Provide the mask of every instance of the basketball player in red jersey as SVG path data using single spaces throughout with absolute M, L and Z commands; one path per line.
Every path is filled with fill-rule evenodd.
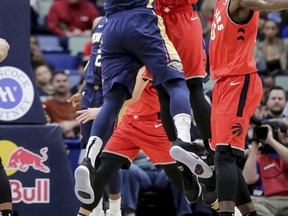
M 211 107 L 204 96 L 202 83 L 208 81 L 209 78 L 205 70 L 206 66 L 206 60 L 205 45 L 203 40 L 201 19 L 194 6 L 199 0 L 155 0 L 156 10 L 157 15 L 162 17 L 167 35 L 175 47 L 179 55 L 182 62 L 188 88 L 190 92 L 190 102 L 196 123 L 200 131 L 207 150 L 210 152 L 208 141 L 211 137 L 210 120 Z M 190 203 L 194 203 L 200 198 L 202 190 L 196 176 L 192 175 L 188 168 L 182 164 L 178 163 L 182 176 L 185 187 L 185 194 L 187 199 Z M 169 97 L 167 93 L 158 88 L 157 90 L 161 104 L 161 118 L 168 137 L 170 142 L 175 141 L 176 135 L 172 119 L 169 113 Z M 213 177 L 206 180 L 207 182 L 206 187 L 207 191 L 215 191 L 215 174 Z M 171 154 L 176 160 L 180 161 L 182 160 L 172 153 L 175 151 L 173 146 Z M 209 165 L 214 166 L 212 156 L 208 159 Z M 193 147 L 186 145 L 185 150 L 193 151 Z M 176 151 L 180 149 L 177 147 Z
M 262 93 L 262 84 L 257 72 L 256 64 L 252 54 L 256 38 L 259 15 L 259 10 L 279 10 L 288 8 L 288 0 L 281 0 L 277 1 L 267 0 L 218 0 L 214 14 L 214 18 L 211 31 L 210 56 L 211 77 L 218 80 L 213 89 L 212 113 L 211 115 L 212 137 L 211 146 L 215 151 L 215 167 L 217 175 L 217 188 L 220 211 L 219 215 L 224 216 L 230 216 L 234 215 L 234 206 L 236 205 L 244 216 L 255 216 L 257 214 L 251 201 L 249 193 L 241 171 L 236 165 L 237 158 L 244 156 L 245 139 L 250 119 L 261 99 Z
M 170 147 L 171 147 L 164 130 L 159 116 L 160 106 L 157 97 L 156 90 L 153 88 L 152 83 L 141 79 L 138 85 L 136 81 L 136 86 L 133 93 L 132 100 L 137 102 L 132 103 L 127 106 L 126 111 L 119 125 L 116 129 L 100 155 L 101 161 L 101 165 L 97 168 L 94 183 L 95 199 L 92 204 L 86 206 L 86 211 L 91 212 L 94 207 L 97 206 L 102 195 L 105 187 L 115 173 L 121 168 L 128 169 L 130 165 L 140 150 L 143 150 L 153 163 L 157 167 L 163 168 L 170 181 L 177 187 L 179 191 L 183 190 L 181 178 L 174 159 L 169 154 Z M 85 111 L 81 111 L 81 116 L 77 119 L 84 121 L 94 119 L 99 111 L 99 108 L 92 108 Z M 111 216 L 115 214 L 106 214 L 107 215 Z M 145 73 L 143 76 L 146 78 Z

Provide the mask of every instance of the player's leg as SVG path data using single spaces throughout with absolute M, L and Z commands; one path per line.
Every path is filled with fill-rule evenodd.
M 0 159 L 0 215 L 7 216 L 12 216 L 12 198 L 10 184 L 7 176 L 3 166 L 1 158 Z
M 128 96 L 127 88 L 123 85 L 119 84 L 115 84 L 112 88 L 104 97 L 104 101 L 103 106 L 100 112 L 94 121 L 92 126 L 91 135 L 92 135 L 89 139 L 88 144 L 86 148 L 85 158 L 77 168 L 74 173 L 75 179 L 75 191 L 76 195 L 81 202 L 89 204 L 93 202 L 94 198 L 93 188 L 93 184 L 92 184 L 95 173 L 93 165 L 95 164 L 96 157 L 101 149 L 103 143 L 102 139 L 103 140 L 109 130 L 113 125 L 124 102 Z
M 198 13 L 189 5 L 177 9 L 171 10 L 167 13 L 162 11 L 158 12 L 163 15 L 167 34 L 178 52 L 183 64 L 184 74 L 187 80 L 187 84 L 190 94 L 190 103 L 193 113 L 194 118 L 204 140 L 205 146 L 208 152 L 211 152 L 209 146 L 208 139 L 211 139 L 210 119 L 211 107 L 204 96 L 202 83 L 207 82 L 209 78 L 205 70 L 206 64 L 206 60 L 205 45 L 203 41 L 201 20 Z M 208 179 L 210 185 L 214 183 L 210 180 L 215 179 L 214 177 Z M 208 161 L 209 162 L 213 162 L 212 155 Z M 209 166 L 213 167 L 214 163 L 209 164 Z M 212 190 L 211 186 L 207 188 Z M 193 20 L 190 20 L 192 16 Z
M 257 74 L 250 74 L 243 76 L 232 77 L 217 81 L 215 91 L 213 89 L 213 100 L 217 100 L 216 112 L 212 104 L 212 117 L 214 117 L 213 123 L 215 123 L 215 130 L 212 130 L 212 147 L 216 146 L 215 159 L 215 167 L 217 175 L 217 187 L 220 211 L 220 215 L 233 215 L 236 201 L 240 204 L 247 204 L 243 210 L 246 215 L 256 215 L 254 208 L 248 197 L 249 195 L 242 173 L 237 170 L 236 159 L 244 156 L 245 140 L 250 118 L 257 107 L 261 99 L 261 82 Z M 230 86 L 231 81 L 236 81 L 240 83 L 239 86 Z
M 177 138 L 176 142 L 180 142 L 191 143 L 190 127 L 191 125 L 191 111 L 189 99 L 189 93 L 185 79 L 183 75 L 183 68 L 179 57 L 173 45 L 166 35 L 164 26 L 161 17 L 157 16 L 151 11 L 148 10 L 144 13 L 138 13 L 137 16 L 143 20 L 147 20 L 147 22 L 140 22 L 136 32 L 128 29 L 127 36 L 130 42 L 134 46 L 129 47 L 129 51 L 137 56 L 140 61 L 144 63 L 148 70 L 153 75 L 153 83 L 156 88 L 161 84 L 168 93 L 170 100 L 169 107 L 171 116 L 172 116 L 177 133 Z M 198 163 L 188 164 L 191 171 L 195 173 L 195 164 L 199 165 L 203 172 L 200 174 L 203 178 L 212 174 L 209 167 L 198 157 Z M 133 39 L 131 36 L 142 38 L 142 40 L 138 40 L 133 43 Z M 183 158 L 179 159 L 183 161 Z
M 238 186 L 238 188 L 236 200 L 236 205 L 240 211 L 243 216 L 244 215 L 257 216 L 255 208 L 252 202 L 251 197 L 244 178 L 242 174 L 242 169 L 241 171 L 239 167 L 237 167 Z
M 82 212 L 80 209 L 80 215 L 87 215 L 87 212 L 91 213 L 93 209 L 97 206 L 102 198 L 102 196 L 106 186 L 109 182 L 113 176 L 123 165 L 123 161 L 121 160 L 117 160 L 109 158 L 102 158 L 102 160 L 101 164 L 97 170 L 94 178 L 93 179 L 95 197 L 92 203 L 90 204 L 83 204 L 82 207 Z
M 118 172 L 114 174 L 110 181 L 108 185 L 109 201 L 109 208 L 106 212 L 106 216 L 120 216 L 122 215 L 121 210 L 121 194 L 122 176 L 120 169 Z

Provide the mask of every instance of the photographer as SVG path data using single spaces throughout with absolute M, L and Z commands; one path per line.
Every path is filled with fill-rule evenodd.
M 257 212 L 258 216 L 288 216 L 288 134 L 287 130 L 288 126 L 288 118 L 282 120 L 286 123 L 286 131 L 281 126 L 281 130 L 277 128 L 274 123 L 273 130 L 270 125 L 264 125 L 254 128 L 253 139 L 251 146 L 252 146 L 243 170 L 243 175 L 247 184 L 252 185 L 253 183 L 253 195 L 252 200 Z

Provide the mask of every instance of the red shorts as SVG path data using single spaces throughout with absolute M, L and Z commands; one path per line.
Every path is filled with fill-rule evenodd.
M 140 117 L 136 116 L 130 116 L 124 115 L 119 125 L 114 132 L 112 136 L 106 145 L 102 153 L 101 157 L 115 157 L 119 159 L 119 157 L 124 158 L 125 162 L 124 168 L 128 168 L 137 155 L 139 150 L 143 150 L 145 153 L 155 165 L 162 165 L 175 163 L 175 160 L 170 156 L 169 151 L 171 147 L 161 122 L 158 118 L 157 114 L 151 116 Z
M 156 13 L 163 18 L 164 24 L 166 29 L 166 33 L 176 49 L 179 55 L 182 62 L 186 79 L 198 79 L 207 81 L 208 77 L 205 70 L 206 66 L 206 58 L 205 45 L 202 34 L 202 27 L 201 20 L 197 11 L 193 10 L 192 5 L 186 5 L 188 6 L 166 7 L 156 7 Z
M 231 76 L 219 79 L 214 86 L 212 94 L 212 100 L 211 123 L 212 135 L 211 146 L 214 151 L 217 145 L 217 150 L 225 150 L 230 144 L 233 153 L 239 156 L 243 156 L 245 145 L 245 140 L 249 125 L 250 119 L 260 102 L 262 95 L 262 83 L 260 78 L 257 73 L 235 76 Z

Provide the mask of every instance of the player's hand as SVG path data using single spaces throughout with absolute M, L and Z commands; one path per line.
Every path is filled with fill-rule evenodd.
M 100 112 L 101 108 L 89 108 L 85 110 L 81 110 L 77 111 L 77 115 L 78 114 L 80 115 L 75 119 L 77 120 L 84 124 L 85 123 L 86 123 L 91 120 L 94 120 L 98 114 Z
M 80 108 L 80 106 L 82 98 L 82 94 L 81 93 L 77 93 L 75 94 L 68 99 L 67 98 L 67 102 L 72 103 L 72 106 L 78 108 Z
M 4 39 L 0 38 L 0 62 L 1 62 L 7 57 L 9 49 L 9 45 L 7 41 Z

